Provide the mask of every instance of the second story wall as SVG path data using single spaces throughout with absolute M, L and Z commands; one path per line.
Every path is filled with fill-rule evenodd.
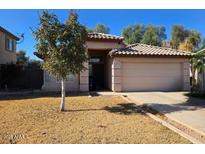
M 125 45 L 121 43 L 116 42 L 104 41 L 87 41 L 86 44 L 87 42 L 88 51 L 89 49 L 104 50 L 112 50 L 112 49 L 125 47 Z
M 11 37 L 5 33 L 0 31 L 0 64 L 15 63 L 16 63 L 17 59 L 16 54 L 16 40 Z

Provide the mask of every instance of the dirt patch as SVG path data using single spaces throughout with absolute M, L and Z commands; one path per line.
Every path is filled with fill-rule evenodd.
M 94 97 L 80 96 L 71 96 L 66 98 L 66 112 L 58 112 L 60 99 L 57 97 L 47 97 L 20 99 L 1 100 L 0 103 L 0 143 L 190 143 L 189 141 L 155 121 L 141 112 L 140 108 L 136 107 L 131 103 L 126 102 L 121 97 L 115 96 L 98 96 Z

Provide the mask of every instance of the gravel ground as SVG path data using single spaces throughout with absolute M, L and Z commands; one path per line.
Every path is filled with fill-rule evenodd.
M 190 143 L 190 142 L 142 113 L 131 103 L 126 102 L 120 96 L 98 96 L 94 97 L 80 96 L 72 96 L 66 97 L 66 112 L 58 112 L 60 99 L 57 97 L 37 97 L 11 98 L 7 100 L 0 100 L 0 143 Z

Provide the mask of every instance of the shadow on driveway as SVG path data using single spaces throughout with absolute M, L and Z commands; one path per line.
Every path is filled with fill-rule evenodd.
M 200 99 L 192 97 L 186 95 L 188 99 L 185 102 L 173 104 L 154 103 L 149 103 L 146 105 L 161 112 L 165 114 L 168 113 L 183 111 L 192 111 L 199 110 L 205 108 L 205 100 Z

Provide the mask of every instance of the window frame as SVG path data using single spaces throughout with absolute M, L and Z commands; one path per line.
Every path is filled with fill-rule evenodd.
M 15 40 L 14 40 L 11 38 L 7 36 L 5 36 L 5 49 L 6 51 L 15 52 Z

